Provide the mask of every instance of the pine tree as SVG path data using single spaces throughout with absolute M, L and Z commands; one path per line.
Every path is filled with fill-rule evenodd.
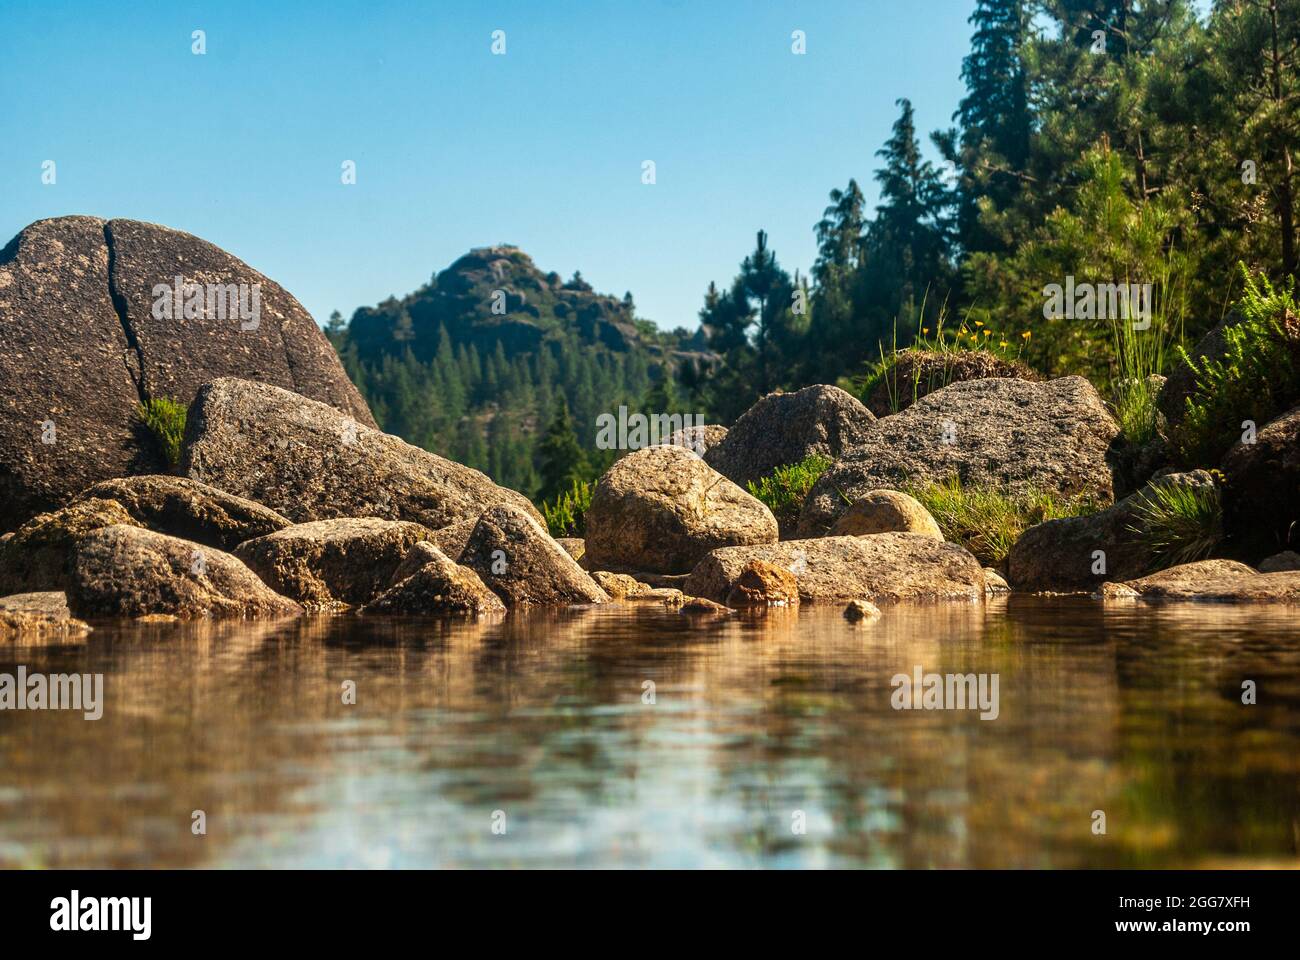
M 571 488 L 574 482 L 586 479 L 586 459 L 573 426 L 567 404 L 562 397 L 556 400 L 552 419 L 537 447 L 537 470 L 541 484 L 537 495 L 540 500 L 550 501 Z

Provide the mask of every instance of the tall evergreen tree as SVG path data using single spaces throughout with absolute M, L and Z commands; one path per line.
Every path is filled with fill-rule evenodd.
M 552 501 L 560 494 L 569 490 L 574 482 L 584 480 L 586 473 L 586 459 L 573 425 L 567 404 L 561 396 L 556 400 L 551 421 L 538 445 L 538 462 L 541 485 L 537 495 L 540 500 Z

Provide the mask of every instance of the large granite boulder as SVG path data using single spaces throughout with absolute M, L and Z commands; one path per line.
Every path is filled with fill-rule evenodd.
M 682 587 L 685 593 L 724 602 L 740 582 L 750 561 L 761 560 L 782 567 L 796 576 L 799 598 L 806 603 L 864 599 L 874 602 L 953 600 L 982 601 L 985 595 L 984 571 L 977 560 L 962 547 L 913 533 L 886 533 L 867 536 L 847 536 L 788 541 L 762 546 L 731 547 L 715 550 L 702 559 Z
M 1018 493 L 1035 489 L 1062 496 L 1088 495 L 1104 503 L 1114 499 L 1114 480 L 1111 461 L 1120 442 L 1120 429 L 1091 383 L 1073 375 L 1041 383 L 1015 379 L 986 379 L 954 383 L 921 399 L 901 413 L 878 420 L 867 427 L 863 438 L 817 481 L 804 504 L 797 529 L 802 537 L 818 536 L 828 531 L 845 508 L 871 490 L 959 479 L 964 486 L 990 486 Z
M 330 406 L 271 385 L 223 377 L 203 386 L 190 407 L 181 469 L 188 477 L 268 506 L 296 522 L 364 516 L 416 522 L 435 530 L 481 514 L 488 507 L 500 504 L 514 505 L 540 520 L 535 507 L 522 495 L 496 485 L 484 474 L 411 445 L 394 436 L 366 427 Z
M 93 498 L 83 500 L 52 512 L 39 514 L 0 541 L 0 594 L 65 590 L 72 584 L 77 548 L 81 541 L 98 529 L 115 525 L 138 525 L 125 508 L 113 501 Z
M 462 552 L 459 564 L 471 569 L 510 607 L 534 605 L 560 605 L 608 602 L 610 598 L 562 547 L 552 539 L 541 524 L 529 513 L 517 507 L 500 504 L 483 513 Z
M 1092 514 L 1046 521 L 1029 528 L 1018 539 L 1009 553 L 1007 562 L 1008 582 L 1017 591 L 1090 592 L 1108 581 L 1118 582 L 1142 576 L 1160 567 L 1160 562 L 1143 531 L 1147 513 L 1155 503 L 1158 489 L 1179 487 L 1197 491 L 1207 497 L 1218 497 L 1214 477 L 1207 471 L 1199 470 L 1186 473 L 1166 474 L 1150 482 L 1137 492 L 1106 509 Z
M 710 447 L 704 455 L 705 462 L 742 488 L 769 475 L 778 467 L 796 463 L 814 453 L 833 460 L 862 440 L 865 428 L 876 419 L 857 399 L 838 387 L 827 385 L 812 385 L 791 393 L 774 392 L 760 399 L 736 421 L 720 441 Z
M 221 618 L 279 617 L 300 615 L 302 608 L 296 603 L 275 593 L 238 559 L 223 551 L 137 527 L 117 525 L 95 531 L 79 543 L 69 601 L 78 616 L 131 616 L 170 615 L 185 619 L 208 617 Z
M 993 378 L 1013 378 L 1040 382 L 1044 378 L 1020 360 L 1002 358 L 986 350 L 963 350 L 931 351 L 908 349 L 898 351 L 869 387 L 864 399 L 865 406 L 879 418 L 902 411 L 919 399 L 955 382 Z
M 147 475 L 104 481 L 81 493 L 77 501 L 88 499 L 110 500 L 119 504 L 141 525 L 152 530 L 229 551 L 244 541 L 269 534 L 289 526 L 290 521 L 274 511 L 250 500 L 232 495 L 205 484 L 186 478 L 167 475 Z
M 479 616 L 505 613 L 506 607 L 473 570 L 455 563 L 430 542 L 422 541 L 414 544 L 393 578 L 392 585 L 364 607 L 363 612 L 423 615 Z
M 1261 573 L 1242 563 L 1228 560 L 1209 560 L 1175 566 L 1143 578 L 1129 581 L 1124 585 L 1145 600 L 1178 600 L 1228 602 L 1300 603 L 1300 571 Z
M 941 540 L 945 539 L 937 521 L 921 503 L 909 495 L 894 490 L 875 490 L 866 493 L 841 513 L 830 530 L 830 536 L 858 536 L 889 532 L 909 532 L 925 535 Z
M 1300 543 L 1300 408 L 1296 408 L 1270 422 L 1257 432 L 1254 443 L 1237 442 L 1226 454 L 1220 468 L 1225 477 L 1225 523 L 1234 553 L 1251 560 L 1259 560 L 1285 547 Z
M 681 447 L 657 446 L 635 451 L 616 462 L 598 481 L 586 514 L 586 561 L 592 568 L 617 572 L 688 573 L 708 551 L 725 546 L 773 543 L 778 539 L 778 525 L 769 508 L 710 467 L 703 460 Z
M 363 425 L 374 426 L 367 407 L 346 376 L 334 350 L 306 311 L 283 288 L 222 250 L 191 235 L 152 224 L 87 217 L 65 217 L 31 223 L 0 254 L 0 500 L 6 503 L 2 529 L 12 529 L 36 513 L 57 507 L 97 481 L 142 473 L 160 473 L 165 467 L 154 439 L 135 418 L 135 408 L 144 399 L 168 397 L 188 404 L 201 384 L 220 376 L 240 376 L 275 384 L 338 407 Z M 182 300 L 176 311 L 177 276 Z
M 433 537 L 432 531 L 417 523 L 369 518 L 344 518 L 297 524 L 240 544 L 233 553 L 273 589 L 311 609 L 332 609 L 368 603 L 388 587 L 414 544 Z

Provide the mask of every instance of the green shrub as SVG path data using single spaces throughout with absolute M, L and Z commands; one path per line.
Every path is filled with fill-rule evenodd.
M 1136 520 L 1127 527 L 1135 537 L 1135 541 L 1145 546 L 1156 563 L 1155 569 L 1198 561 L 1210 557 L 1223 539 L 1223 515 L 1218 487 L 1197 487 L 1174 484 L 1155 484 L 1150 491 L 1135 500 Z
M 156 438 L 169 465 L 175 467 L 180 463 L 181 449 L 186 425 L 187 407 L 176 400 L 168 398 L 152 398 L 137 406 L 136 413 L 137 417 L 151 432 Z
M 594 483 L 574 480 L 569 491 L 560 494 L 553 503 L 543 503 L 541 509 L 551 536 L 556 538 L 563 537 L 585 537 L 585 515 L 591 503 Z
M 964 546 L 985 566 L 997 567 L 1005 560 L 1011 548 L 1025 530 L 1044 521 L 1094 512 L 1100 505 L 1090 497 L 1063 498 L 1044 491 L 1031 490 L 1021 493 L 1012 493 L 989 487 L 966 488 L 954 477 L 946 481 L 905 488 L 906 492 L 918 500 L 934 517 L 946 539 Z
M 1182 461 L 1189 466 L 1215 464 L 1242 435 L 1244 421 L 1251 420 L 1260 426 L 1282 412 L 1300 396 L 1300 371 L 1295 354 L 1296 344 L 1290 340 L 1284 321 L 1295 322 L 1296 305 L 1292 288 L 1276 291 L 1265 277 L 1254 278 L 1242 267 L 1246 286 L 1237 307 L 1242 320 L 1223 329 L 1224 350 L 1219 358 L 1193 358 L 1180 348 L 1180 356 L 1192 372 L 1196 383 L 1185 401 L 1185 418 L 1171 432 L 1171 442 Z
M 830 459 L 818 454 L 812 454 L 797 463 L 779 467 L 769 476 L 756 483 L 748 482 L 748 490 L 755 498 L 766 504 L 783 528 L 796 522 L 801 508 L 811 489 L 818 479 L 834 462 Z

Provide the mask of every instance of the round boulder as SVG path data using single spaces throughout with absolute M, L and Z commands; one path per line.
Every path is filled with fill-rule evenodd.
M 830 530 L 830 536 L 858 536 L 894 532 L 916 533 L 940 540 L 945 539 L 936 521 L 920 502 L 907 494 L 890 490 L 877 490 L 865 493 L 841 514 Z

